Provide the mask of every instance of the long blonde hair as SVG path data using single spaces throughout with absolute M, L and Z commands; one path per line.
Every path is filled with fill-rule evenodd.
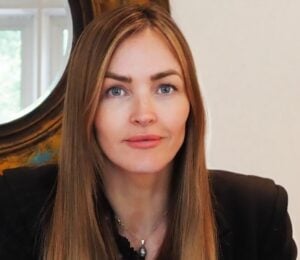
M 152 28 L 162 34 L 170 44 L 182 68 L 187 92 L 191 108 L 186 127 L 186 134 L 184 142 L 175 159 L 175 166 L 172 174 L 170 204 L 168 224 L 166 235 L 157 259 L 184 260 L 188 259 L 217 260 L 217 246 L 215 224 L 205 159 L 205 113 L 191 53 L 187 43 L 182 34 L 168 13 L 156 5 L 128 5 L 116 9 L 103 15 L 90 23 L 84 30 L 73 51 L 69 66 L 64 111 L 62 142 L 56 193 L 51 218 L 45 232 L 43 259 L 48 260 L 71 260 L 118 259 L 118 251 L 112 228 L 114 224 L 107 216 L 107 205 L 102 185 L 102 170 L 103 154 L 97 142 L 94 130 L 93 122 L 99 101 L 100 92 L 104 77 L 113 54 L 119 44 L 131 35 L 139 32 L 147 28 Z

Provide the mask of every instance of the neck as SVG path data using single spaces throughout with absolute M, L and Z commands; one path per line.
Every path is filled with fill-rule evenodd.
M 104 183 L 106 195 L 117 217 L 121 220 L 123 225 L 132 233 L 137 237 L 141 239 L 147 239 L 147 238 L 158 224 L 165 227 L 165 215 L 167 210 L 170 176 L 171 171 L 169 167 L 159 172 L 149 173 L 125 172 L 119 169 L 109 167 L 104 174 Z

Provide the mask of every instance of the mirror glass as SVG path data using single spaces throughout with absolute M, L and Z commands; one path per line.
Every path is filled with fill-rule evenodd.
M 0 0 L 0 109 L 0 125 L 9 122 L 21 117 L 31 111 L 44 101 L 51 92 L 58 82 L 64 70 L 68 60 L 70 52 L 72 40 L 72 21 L 69 7 L 68 0 Z

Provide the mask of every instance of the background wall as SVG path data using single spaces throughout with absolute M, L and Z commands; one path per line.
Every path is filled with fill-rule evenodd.
M 207 145 L 208 149 L 208 167 L 224 169 L 271 178 L 288 190 L 289 198 L 289 210 L 293 224 L 294 237 L 299 248 L 300 236 L 300 209 L 299 205 L 300 161 L 300 32 L 300 0 L 288 0 L 242 1 L 238 0 L 218 1 L 210 1 L 200 0 L 194 1 L 170 0 L 172 14 L 184 33 L 192 48 L 198 72 L 199 79 L 206 103 L 209 120 Z

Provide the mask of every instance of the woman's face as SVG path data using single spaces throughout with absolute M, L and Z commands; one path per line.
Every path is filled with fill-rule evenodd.
M 186 94 L 181 68 L 164 38 L 158 33 L 151 29 L 147 29 L 130 37 L 120 44 L 113 56 L 106 75 L 101 91 L 101 97 L 94 121 L 98 142 L 107 158 L 110 166 L 117 170 L 138 173 L 153 173 L 169 170 L 173 159 L 183 142 L 185 135 L 185 126 L 189 111 L 189 101 Z

